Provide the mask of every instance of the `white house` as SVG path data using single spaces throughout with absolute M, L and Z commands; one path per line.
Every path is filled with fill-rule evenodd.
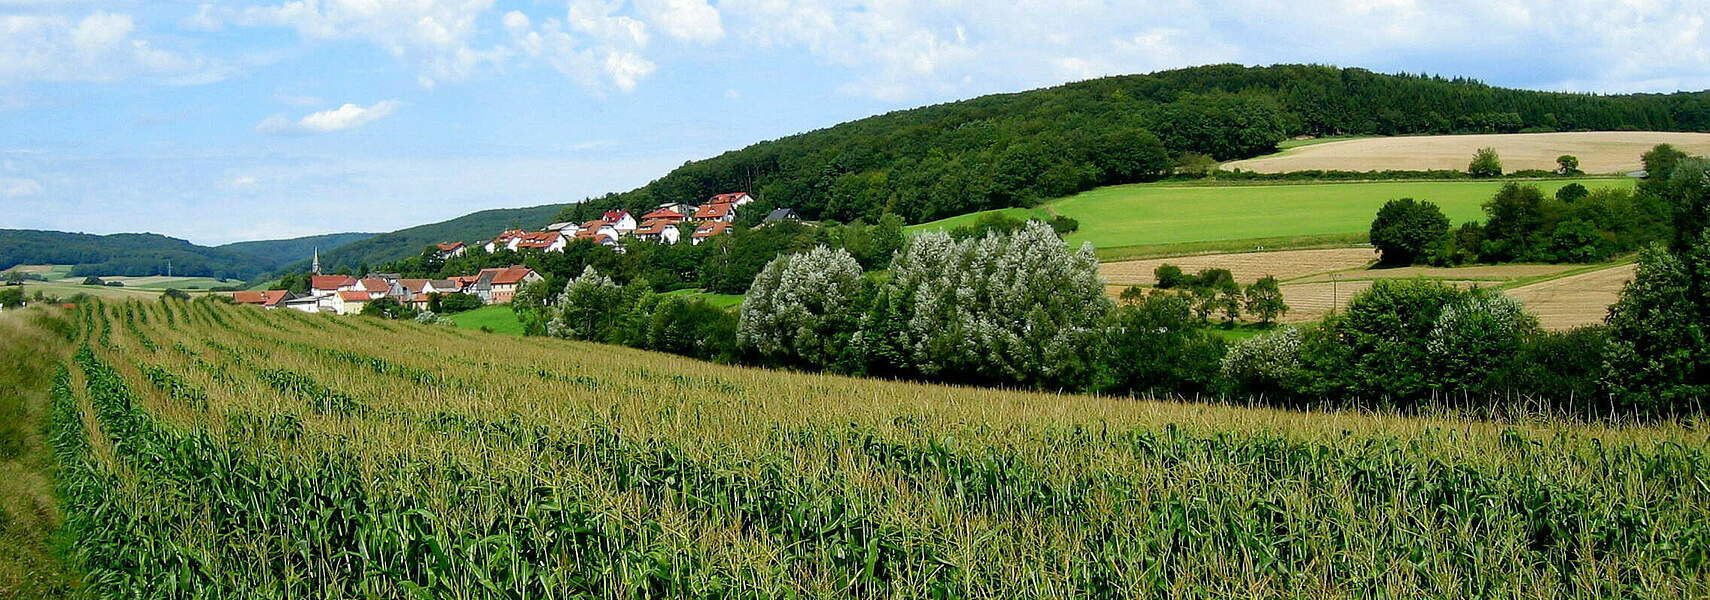
M 626 234 L 634 231 L 638 225 L 634 217 L 626 210 L 606 211 L 602 216 L 602 220 L 608 223 L 620 234 Z
M 710 222 L 701 223 L 691 235 L 691 241 L 692 245 L 698 245 L 713 237 L 726 233 L 732 227 L 731 223 L 719 221 L 708 221 Z
M 728 223 L 735 220 L 735 205 L 728 203 L 709 203 L 698 207 L 692 216 L 692 220 L 703 222 L 723 222 Z
M 517 244 L 521 237 L 528 232 L 518 229 L 516 230 L 508 230 L 502 233 L 497 237 L 485 244 L 484 248 L 488 253 L 492 253 L 502 249 L 515 250 Z
M 674 244 L 680 239 L 681 233 L 675 223 L 664 219 L 654 219 L 643 222 L 635 231 L 633 236 L 637 239 L 661 243 Z
M 743 206 L 752 202 L 756 199 L 746 192 L 730 193 L 716 194 L 709 200 L 708 204 L 730 204 L 736 207 Z
M 281 307 L 307 313 L 317 313 L 321 312 L 322 298 L 309 294 L 283 300 L 279 303 Z
M 580 223 L 570 222 L 559 222 L 557 223 L 552 223 L 546 226 L 542 231 L 557 232 L 566 237 L 573 237 L 580 231 L 582 227 Z
M 438 257 L 443 260 L 454 258 L 460 256 L 467 250 L 467 246 L 462 242 L 453 242 L 449 243 L 441 243 L 436 245 Z

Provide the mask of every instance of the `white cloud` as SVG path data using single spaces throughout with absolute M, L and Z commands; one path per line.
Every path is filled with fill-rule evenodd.
M 725 34 L 718 9 L 710 5 L 704 0 L 635 0 L 637 11 L 643 20 L 657 25 L 666 35 L 681 40 L 705 43 L 715 42 L 723 38 Z
M 231 22 L 252 26 L 276 26 L 293 28 L 304 38 L 323 40 L 360 40 L 375 44 L 396 58 L 413 63 L 422 71 L 419 79 L 424 87 L 431 87 L 440 81 L 454 81 L 467 78 L 480 64 L 501 61 L 503 49 L 478 50 L 473 45 L 478 29 L 478 18 L 492 8 L 494 0 L 294 0 L 279 5 L 248 7 L 230 16 Z
M 152 41 L 135 36 L 137 28 L 131 15 L 96 11 L 77 20 L 61 15 L 0 15 L 0 81 L 109 82 L 144 76 L 168 84 L 199 84 L 217 81 L 229 76 L 231 70 L 220 63 L 203 59 L 178 51 L 159 48 Z
M 28 196 L 35 196 L 41 194 L 44 190 L 43 186 L 36 180 L 27 178 L 0 177 L 0 197 L 9 198 L 20 198 Z
M 401 104 L 395 100 L 384 100 L 367 107 L 349 103 L 334 109 L 312 113 L 294 122 L 285 117 L 277 115 L 267 118 L 257 125 L 256 130 L 260 133 L 274 135 L 296 135 L 335 132 L 355 128 L 389 115 Z
M 200 5 L 195 13 L 181 20 L 179 24 L 181 28 L 193 31 L 218 31 L 224 29 L 224 20 L 215 13 L 215 5 L 205 3 Z

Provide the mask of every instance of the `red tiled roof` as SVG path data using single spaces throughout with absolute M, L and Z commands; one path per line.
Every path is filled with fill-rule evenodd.
M 603 234 L 599 234 L 594 237 L 595 244 L 607 245 L 614 244 L 615 240 L 609 235 Z
M 439 250 L 449 252 L 465 246 L 462 242 L 454 242 L 452 243 L 441 243 L 436 245 Z
M 337 293 L 343 301 L 350 302 L 369 302 L 372 298 L 367 292 L 353 291 L 341 291 Z
M 710 203 L 715 204 L 726 204 L 735 202 L 748 193 L 745 192 L 737 192 L 733 193 L 724 193 L 715 195 L 711 198 Z
M 237 291 L 232 293 L 232 298 L 235 303 L 242 304 L 266 304 L 266 297 L 262 291 Z
M 699 207 L 694 214 L 694 219 L 713 219 L 722 218 L 730 213 L 732 206 L 727 203 L 709 203 Z
M 582 224 L 584 229 L 595 230 L 611 224 L 607 221 L 602 219 L 595 219 Z
M 652 219 L 642 223 L 634 233 L 638 235 L 657 235 L 662 233 L 666 228 L 671 227 L 673 223 L 665 219 Z
M 366 278 L 359 282 L 360 286 L 364 291 L 373 292 L 386 292 L 390 290 L 390 285 L 386 280 L 378 278 Z
M 602 215 L 603 220 L 610 222 L 614 222 L 619 221 L 629 214 L 627 211 L 621 210 L 606 211 Z
M 513 266 L 508 268 L 503 269 L 492 278 L 491 284 L 514 284 L 520 282 L 534 271 L 526 267 L 518 266 Z
M 317 275 L 311 277 L 311 288 L 321 290 L 335 290 L 340 287 L 353 285 L 357 282 L 353 277 L 342 275 Z
M 528 233 L 523 230 L 515 229 L 513 230 L 506 230 L 493 240 L 496 244 L 506 244 L 513 239 L 523 236 Z
M 537 232 L 524 235 L 518 243 L 518 248 L 548 248 L 559 240 L 562 236 L 561 232 L 553 231 L 547 232 Z
M 675 211 L 664 208 L 661 208 L 646 214 L 642 216 L 644 220 L 668 219 L 682 220 L 684 215 Z
M 697 227 L 696 231 L 692 234 L 692 237 L 704 238 L 718 235 L 723 233 L 731 227 L 731 224 L 726 222 L 710 222 Z

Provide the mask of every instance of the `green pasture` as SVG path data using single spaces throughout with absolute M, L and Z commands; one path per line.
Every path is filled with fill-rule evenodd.
M 523 326 L 509 305 L 497 304 L 458 313 L 447 315 L 458 327 L 466 329 L 480 329 L 484 327 L 493 332 L 519 336 L 523 334 Z
M 716 307 L 724 309 L 733 309 L 739 306 L 744 300 L 746 296 L 739 294 L 722 294 L 710 293 L 695 289 L 684 289 L 666 292 L 666 295 L 670 295 L 701 299 Z
M 1378 209 L 1390 199 L 1409 197 L 1438 204 L 1455 224 L 1484 219 L 1481 207 L 1506 181 L 1398 181 L 1378 182 L 1241 185 L 1191 185 L 1155 183 L 1103 187 L 1046 203 L 1037 209 L 1008 208 L 1001 211 L 1018 218 L 1060 214 L 1078 220 L 1079 230 L 1065 237 L 1072 244 L 1091 242 L 1104 258 L 1210 251 L 1246 251 L 1258 246 L 1276 248 L 1354 242 L 1367 231 Z M 1590 187 L 1634 187 L 1634 180 L 1623 178 L 1583 178 L 1575 179 L 1524 181 L 1523 185 L 1537 185 L 1546 195 L 1574 182 Z M 953 228 L 976 221 L 983 213 L 973 213 L 909 227 L 911 232 Z

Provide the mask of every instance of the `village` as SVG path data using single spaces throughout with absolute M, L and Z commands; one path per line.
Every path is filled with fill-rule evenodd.
M 359 314 L 372 302 L 389 299 L 415 310 L 428 310 L 436 297 L 465 293 L 487 304 L 509 304 L 522 285 L 544 280 L 541 275 L 522 265 L 482 269 L 475 273 L 443 279 L 405 278 L 396 273 L 369 273 L 361 276 L 322 274 L 318 251 L 311 262 L 310 286 L 305 293 L 293 293 L 288 290 L 243 291 L 232 292 L 233 303 L 270 309 L 284 308 L 308 313 Z M 698 245 L 731 231 L 739 210 L 756 200 L 747 192 L 716 194 L 700 205 L 669 201 L 636 219 L 629 211 L 617 210 L 602 213 L 601 218 L 581 223 L 569 222 L 550 223 L 537 232 L 511 228 L 491 240 L 473 245 L 458 241 L 435 244 L 434 248 L 440 259 L 456 258 L 475 246 L 490 254 L 499 250 L 561 252 L 574 240 L 587 240 L 623 253 L 625 240 L 676 245 L 687 229 L 690 244 Z M 759 225 L 799 219 L 799 215 L 790 208 L 777 208 L 769 212 Z

